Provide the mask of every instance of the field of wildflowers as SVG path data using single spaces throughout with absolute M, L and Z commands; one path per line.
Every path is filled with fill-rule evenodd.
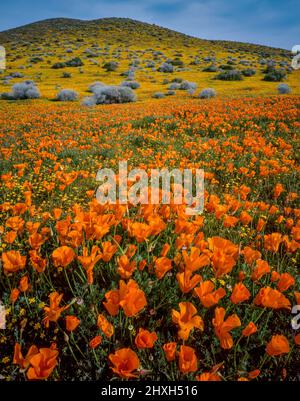
M 0 373 L 3 380 L 104 380 L 136 378 L 140 380 L 298 380 L 300 372 L 300 331 L 292 327 L 292 308 L 300 302 L 299 248 L 300 244 L 299 171 L 299 119 L 300 99 L 296 95 L 231 99 L 153 99 L 134 104 L 108 105 L 90 109 L 73 103 L 59 104 L 42 100 L 0 103 L 1 178 L 0 205 L 0 295 L 6 310 L 5 329 L 0 331 Z M 99 168 L 115 168 L 121 160 L 127 160 L 130 168 L 200 168 L 205 170 L 205 207 L 203 215 L 187 216 L 184 205 L 100 205 L 96 200 L 96 174 Z

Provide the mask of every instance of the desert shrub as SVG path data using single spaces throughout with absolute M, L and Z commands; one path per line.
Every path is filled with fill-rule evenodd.
M 237 70 L 232 70 L 228 71 L 223 71 L 216 75 L 215 79 L 219 80 L 230 81 L 239 81 L 243 79 L 241 72 Z
M 165 97 L 164 93 L 160 92 L 156 92 L 151 96 L 156 99 L 160 99 Z
M 159 66 L 158 71 L 165 73 L 172 73 L 174 70 L 174 68 L 172 64 L 170 63 L 165 62 L 163 63 Z
M 96 85 L 92 90 L 93 96 L 84 99 L 83 104 L 86 105 L 110 104 L 119 103 L 123 103 L 132 102 L 136 100 L 136 96 L 131 88 L 124 86 L 102 86 Z
M 103 64 L 103 68 L 108 72 L 111 72 L 116 71 L 118 67 L 118 63 L 114 61 L 109 61 Z
M 203 89 L 200 93 L 199 96 L 201 99 L 205 99 L 212 98 L 216 96 L 216 91 L 212 88 L 207 88 Z
M 250 77 L 256 74 L 256 70 L 251 68 L 248 68 L 241 71 L 241 72 L 243 76 Z
M 131 87 L 129 88 L 133 89 L 137 89 L 140 88 L 140 84 L 136 81 L 126 81 L 122 82 L 121 86 Z
M 78 95 L 77 92 L 71 89 L 61 89 L 63 90 L 59 91 L 56 97 L 56 100 L 61 101 L 74 101 L 78 99 Z
M 76 58 L 73 58 L 65 62 L 66 66 L 69 67 L 79 67 L 84 65 L 84 64 L 80 58 L 78 57 L 74 57 Z
M 174 65 L 173 66 L 181 67 L 185 66 L 184 65 L 183 61 L 178 58 L 173 59 L 175 60 L 170 60 L 170 64 Z
M 273 69 L 266 73 L 263 79 L 264 81 L 277 82 L 281 81 L 286 78 L 286 72 L 283 70 L 279 70 Z
M 217 66 L 215 65 L 211 65 L 207 67 L 206 67 L 201 71 L 205 72 L 217 72 L 218 70 Z
M 185 81 L 183 81 L 180 85 L 179 89 L 182 90 L 186 90 L 190 92 L 191 93 L 195 91 L 197 87 L 197 84 L 193 82 Z
M 52 67 L 54 69 L 59 69 L 64 68 L 66 67 L 66 63 L 62 62 L 57 62 L 53 64 Z
M 72 74 L 68 72 L 64 72 L 63 71 L 62 78 L 71 78 L 72 76 Z
M 291 88 L 289 87 L 290 86 L 284 83 L 282 83 L 278 85 L 277 88 L 279 94 L 287 94 L 291 93 Z
M 175 95 L 175 91 L 173 90 L 169 90 L 166 92 L 166 96 L 170 96 Z
M 33 81 L 28 80 L 21 83 L 16 83 L 18 84 L 13 85 L 12 90 L 10 93 L 3 93 L 1 97 L 2 99 L 13 100 L 35 99 L 40 98 L 40 93 L 36 85 Z
M 178 83 L 182 83 L 183 82 L 183 78 L 178 77 L 174 77 L 176 78 L 173 78 L 171 82 Z
M 147 68 L 151 68 L 155 67 L 155 62 L 150 60 L 150 61 L 147 62 L 145 66 Z
M 223 64 L 219 66 L 220 69 L 225 70 L 234 70 L 234 67 L 232 65 L 228 64 Z
M 29 61 L 31 63 L 37 63 L 43 61 L 43 57 L 39 56 L 34 56 L 30 58 Z
M 23 78 L 24 76 L 22 73 L 18 72 L 13 72 L 9 75 L 11 75 L 11 77 L 16 78 Z
M 179 83 L 174 82 L 172 83 L 168 86 L 169 91 L 170 90 L 175 90 L 179 89 L 181 84 Z
M 93 92 L 96 87 L 100 87 L 107 86 L 101 82 L 97 81 L 95 82 L 90 85 L 89 84 L 88 90 L 89 92 Z

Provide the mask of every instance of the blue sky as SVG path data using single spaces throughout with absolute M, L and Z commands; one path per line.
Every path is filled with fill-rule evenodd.
M 35 21 L 48 18 L 63 17 L 86 19 L 96 19 L 106 17 L 126 17 L 156 24 L 183 32 L 200 38 L 232 40 L 263 44 L 290 49 L 296 44 L 300 44 L 300 25 L 299 20 L 300 0 L 179 0 L 53 0 L 45 2 L 38 0 L 15 0 L 11 1 L 1 0 L 0 25 L 0 31 L 29 23 Z

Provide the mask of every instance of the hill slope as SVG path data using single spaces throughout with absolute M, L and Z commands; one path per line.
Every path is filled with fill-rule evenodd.
M 213 86 L 220 92 L 226 94 L 253 93 L 274 93 L 277 84 L 262 81 L 263 75 L 261 71 L 270 60 L 277 67 L 289 70 L 291 53 L 286 50 L 238 42 L 213 41 L 196 38 L 162 27 L 125 18 L 107 18 L 89 21 L 61 18 L 36 22 L 0 33 L 0 43 L 7 49 L 7 69 L 0 77 L 0 92 L 7 90 L 7 86 L 23 79 L 34 79 L 39 85 L 45 97 L 52 97 L 59 88 L 72 87 L 84 95 L 88 85 L 95 81 L 103 81 L 108 84 L 119 84 L 124 78 L 124 73 L 130 69 L 135 71 L 135 77 L 141 84 L 141 88 L 137 91 L 141 98 L 166 89 L 162 84 L 166 78 L 170 81 L 176 77 L 196 82 L 199 87 Z M 257 71 L 256 76 L 247 78 L 240 82 L 226 82 L 214 80 L 216 73 L 202 71 L 213 64 L 218 70 L 222 68 L 247 69 L 251 68 Z M 175 70 L 171 75 L 156 71 L 164 61 L 172 62 Z M 82 65 L 68 68 L 62 67 L 64 63 L 78 56 Z M 298 71 L 288 77 L 288 83 L 297 90 Z M 110 60 L 118 64 L 116 70 L 107 72 L 102 66 Z M 187 94 L 180 92 L 180 97 Z M 62 68 L 52 68 L 56 65 Z

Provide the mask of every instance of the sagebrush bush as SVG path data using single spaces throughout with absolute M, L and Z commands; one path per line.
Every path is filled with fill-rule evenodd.
M 201 71 L 205 72 L 217 72 L 218 70 L 217 66 L 215 65 L 211 65 L 207 67 L 206 67 Z
M 109 61 L 109 62 L 104 63 L 103 67 L 107 72 L 111 72 L 116 71 L 118 67 L 118 63 L 113 61 Z
M 170 90 L 175 90 L 179 89 L 181 84 L 176 82 L 174 82 L 172 83 L 168 86 L 169 91 Z
M 223 71 L 216 75 L 215 78 L 215 79 L 219 80 L 232 81 L 239 81 L 243 79 L 241 72 L 237 70 L 230 70 L 228 71 Z
M 63 89 L 57 93 L 56 100 L 61 101 L 74 101 L 78 99 L 78 94 L 75 90 L 69 89 Z
M 1 97 L 3 98 L 1 99 L 14 100 L 35 99 L 40 98 L 40 93 L 38 88 L 34 82 L 30 80 L 29 80 L 13 85 L 12 89 L 10 93 L 3 93 Z
M 174 70 L 174 68 L 172 64 L 170 63 L 165 62 L 161 64 L 158 69 L 159 72 L 168 73 L 172 73 Z
M 136 96 L 131 88 L 126 86 L 101 86 L 97 85 L 92 88 L 93 96 L 84 99 L 82 104 L 89 106 L 101 104 L 106 104 L 123 103 L 132 102 L 136 101 Z
M 160 99 L 165 97 L 164 93 L 160 92 L 156 92 L 151 96 L 156 99 Z
M 212 88 L 207 88 L 203 89 L 200 93 L 199 96 L 201 99 L 205 99 L 214 98 L 216 95 L 216 91 Z
M 248 68 L 241 71 L 241 72 L 243 76 L 250 77 L 256 74 L 256 70 L 251 68 Z
M 97 81 L 95 82 L 90 85 L 89 84 L 88 91 L 89 92 L 93 92 L 95 87 L 100 87 L 107 86 L 101 82 Z
M 140 84 L 136 81 L 125 81 L 123 82 L 122 82 L 121 86 L 130 87 L 132 89 L 136 89 L 140 88 Z
M 282 83 L 278 85 L 277 88 L 279 94 L 287 94 L 291 93 L 291 89 L 288 84 Z
M 186 90 L 190 92 L 188 93 L 193 93 L 196 89 L 197 88 L 197 84 L 193 82 L 185 81 L 184 81 L 180 84 L 179 89 L 182 90 Z
M 273 69 L 266 73 L 263 79 L 264 81 L 275 82 L 279 82 L 286 78 L 286 72 L 283 70 L 279 70 Z

